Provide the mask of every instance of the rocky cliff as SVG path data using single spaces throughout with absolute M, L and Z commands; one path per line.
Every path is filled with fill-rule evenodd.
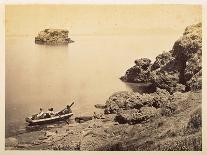
M 70 38 L 68 38 L 68 35 L 69 31 L 68 30 L 58 29 L 46 29 L 44 30 L 39 32 L 37 37 L 35 37 L 35 43 L 40 44 L 54 45 L 58 45 L 69 44 L 67 43 L 71 42 Z
M 134 66 L 127 70 L 125 75 L 121 77 L 121 80 L 128 82 L 143 83 L 150 82 L 155 86 L 153 87 L 158 87 L 162 89 L 165 89 L 171 93 L 178 91 L 183 91 L 196 90 L 201 89 L 202 81 L 201 82 L 202 68 L 202 25 L 203 24 L 199 23 L 194 25 L 188 26 L 185 30 L 182 37 L 177 40 L 174 44 L 173 48 L 169 52 L 165 52 L 157 56 L 155 61 L 153 64 L 148 58 L 142 58 L 135 61 L 135 66 Z

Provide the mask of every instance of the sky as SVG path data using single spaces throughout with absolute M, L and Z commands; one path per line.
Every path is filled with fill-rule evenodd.
M 135 5 L 76 5 L 71 5 L 7 5 L 5 11 L 6 35 L 34 35 L 38 32 L 46 28 L 61 28 L 69 30 L 70 34 L 75 35 L 149 35 L 153 33 L 156 34 L 166 35 L 170 33 L 182 33 L 185 27 L 189 25 L 197 23 L 202 21 L 202 11 L 201 6 L 197 5 Z

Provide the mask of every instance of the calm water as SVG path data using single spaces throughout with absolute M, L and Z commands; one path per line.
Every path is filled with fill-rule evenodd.
M 6 37 L 6 121 L 6 137 L 25 127 L 25 123 L 24 118 L 29 115 L 38 112 L 40 107 L 46 110 L 50 107 L 54 107 L 55 110 L 59 110 L 65 107 L 65 105 L 75 100 L 75 104 L 72 108 L 75 115 L 92 114 L 95 109 L 94 105 L 99 103 L 103 104 L 110 95 L 117 91 L 130 89 L 124 83 L 119 80 L 119 77 L 125 73 L 126 69 L 134 65 L 133 62 L 136 58 L 147 57 L 154 57 L 161 52 L 158 47 L 162 41 L 164 45 L 169 45 L 165 37 L 161 37 L 151 42 L 152 47 L 146 47 L 143 43 L 150 40 L 151 37 L 145 39 L 134 36 L 75 36 L 71 37 L 75 42 L 70 44 L 67 46 L 47 46 L 34 44 L 34 36 L 30 36 L 26 37 Z M 160 42 L 159 43 L 156 47 L 156 42 Z M 147 52 L 148 48 L 152 51 Z

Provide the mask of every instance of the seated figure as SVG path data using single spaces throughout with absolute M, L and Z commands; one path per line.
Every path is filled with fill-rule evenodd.
M 53 110 L 53 108 L 49 108 L 47 112 L 45 114 L 45 118 L 49 118 L 55 116 L 56 114 Z
M 32 116 L 33 121 L 34 120 L 36 119 L 40 119 L 44 118 L 45 113 L 44 112 L 42 108 L 40 108 L 40 112 L 39 113 Z
M 66 108 L 57 113 L 58 115 L 62 115 L 72 113 L 72 110 L 71 110 L 69 105 L 67 105 Z

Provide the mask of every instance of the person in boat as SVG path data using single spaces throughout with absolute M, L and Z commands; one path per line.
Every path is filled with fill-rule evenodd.
M 32 116 L 33 121 L 35 119 L 39 119 L 44 118 L 44 114 L 45 114 L 42 108 L 40 108 L 40 112 L 39 113 Z
M 66 108 L 57 113 L 57 115 L 62 115 L 72 113 L 72 111 L 69 105 L 67 105 Z
M 47 112 L 45 114 L 45 118 L 49 118 L 55 116 L 56 114 L 53 110 L 53 108 L 49 108 Z

